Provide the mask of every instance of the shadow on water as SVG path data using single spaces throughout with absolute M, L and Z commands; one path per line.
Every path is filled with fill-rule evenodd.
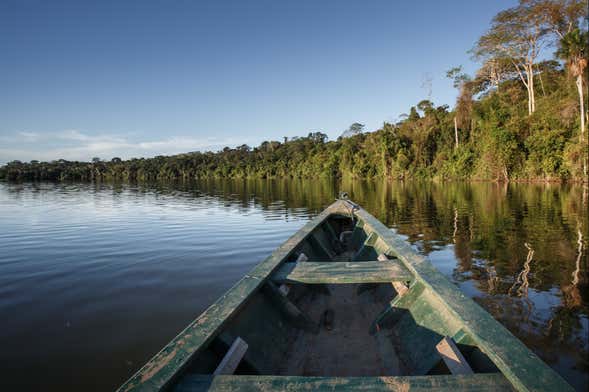
M 0 361 L 11 373 L 0 370 L 1 380 L 15 380 L 44 366 L 52 373 L 50 389 L 109 389 L 118 385 L 238 278 L 298 228 L 332 202 L 340 189 L 348 192 L 351 198 L 409 241 L 420 252 L 427 255 L 438 268 L 580 391 L 589 384 L 589 282 L 587 268 L 588 209 L 586 188 L 574 185 L 358 181 L 312 180 L 212 180 L 183 183 L 133 184 L 0 184 L 1 245 L 5 253 L 0 256 L 0 276 L 11 276 L 11 287 L 1 289 L 0 316 L 11 319 L 8 329 L 25 329 L 37 339 L 56 337 L 59 331 L 45 337 L 40 318 L 28 318 L 25 298 L 55 302 L 49 309 L 60 310 L 71 292 L 95 298 L 87 292 L 115 285 L 126 298 L 116 296 L 101 302 L 101 310 L 85 307 L 83 315 L 97 325 L 109 325 L 106 331 L 91 326 L 83 331 L 67 331 L 81 336 L 67 338 L 58 354 L 51 345 L 36 360 L 17 353 L 15 361 L 5 349 L 0 355 Z M 46 291 L 29 287 L 37 282 L 26 267 L 27 261 L 43 277 L 43 255 L 52 254 L 60 262 L 66 249 L 55 244 L 65 240 L 73 262 L 82 254 L 96 261 L 75 269 L 47 268 L 47 280 L 53 272 L 78 275 L 74 286 L 66 279 L 56 280 L 60 294 L 49 298 Z M 92 334 L 117 334 L 99 355 L 90 347 L 73 345 Z M 78 243 L 77 231 L 67 231 L 78 225 L 89 238 Z M 100 372 L 101 382 L 94 383 L 87 367 Z M 62 226 L 42 220 L 44 215 L 67 222 Z M 67 378 L 76 371 L 84 375 L 73 384 Z M 242 257 L 241 264 L 225 264 L 228 258 Z M 112 259 L 129 260 L 128 264 L 109 265 Z M 98 360 L 112 363 L 103 371 Z M 2 345 L 9 350 L 18 350 L 17 345 Z M 147 330 L 141 339 L 130 337 Z M 151 329 L 143 323 L 157 320 Z M 27 334 L 7 334 L 26 339 Z M 110 239 L 103 233 L 119 233 Z M 117 312 L 133 312 L 121 318 Z M 104 275 L 104 281 L 91 281 Z M 127 272 L 112 272 L 116 267 Z M 77 214 L 84 217 L 72 222 Z

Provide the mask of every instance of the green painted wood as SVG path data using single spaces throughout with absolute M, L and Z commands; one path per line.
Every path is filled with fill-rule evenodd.
M 390 246 L 386 253 L 396 257 L 413 273 L 418 281 L 423 284 L 432 297 L 437 298 L 442 307 L 439 311 L 444 312 L 458 320 L 480 350 L 486 354 L 518 391 L 573 391 L 572 387 L 557 373 L 548 366 L 495 319 L 464 294 L 444 277 L 426 258 L 418 254 L 401 238 L 363 209 L 355 210 L 356 217 L 363 221 L 368 231 L 377 233 L 382 240 Z
M 338 262 L 307 262 L 298 263 L 284 263 L 272 276 L 272 280 L 281 283 L 328 284 L 374 283 L 389 283 L 393 281 L 411 281 L 413 277 L 410 272 L 398 262 L 394 261 Z
M 381 312 L 375 319 L 372 324 L 369 332 L 372 336 L 381 329 L 388 328 L 392 328 L 393 326 L 421 296 L 424 290 L 424 286 L 419 282 L 415 282 L 403 296 L 396 296 Z
M 286 376 L 229 376 L 187 375 L 175 388 L 175 392 L 193 392 L 208 391 L 213 392 L 240 391 L 246 392 L 283 391 L 295 392 L 302 391 L 380 391 L 413 392 L 437 391 L 444 392 L 466 391 L 471 392 L 487 392 L 512 391 L 511 385 L 501 373 L 493 374 L 449 375 L 406 377 L 308 377 Z
M 450 338 L 450 337 L 446 336 L 435 346 L 438 352 L 442 358 L 444 362 L 452 374 L 474 374 L 472 369 L 463 355 L 458 348 L 455 342 Z
M 399 332 L 399 339 L 403 351 L 411 361 L 414 375 L 425 375 L 443 359 L 434 347 L 446 335 L 453 336 L 462 326 L 459 320 L 446 311 L 443 303 L 431 295 L 428 290 L 424 289 L 422 295 L 407 309 L 402 317 L 395 325 L 395 331 Z
M 244 356 L 242 359 L 241 363 L 244 363 L 253 373 L 251 374 L 260 374 L 262 373 L 255 364 L 253 363 L 257 361 L 252 360 L 255 359 L 251 349 L 246 351 Z M 220 343 L 224 345 L 226 350 L 228 350 L 237 337 L 227 331 L 225 331 L 216 337 L 220 342 Z M 200 362 L 200 356 L 199 359 Z
M 170 384 L 181 372 L 186 366 L 191 358 L 210 343 L 221 331 L 221 329 L 231 317 L 238 312 L 248 299 L 259 289 L 266 279 L 295 249 L 304 240 L 330 215 L 342 209 L 341 201 L 337 201 L 308 223 L 279 247 L 267 258 L 256 266 L 243 278 L 188 326 L 117 390 L 123 392 L 132 391 L 159 390 Z

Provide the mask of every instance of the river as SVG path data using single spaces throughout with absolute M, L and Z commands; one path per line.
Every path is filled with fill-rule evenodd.
M 0 390 L 111 390 L 117 387 L 238 279 L 332 201 L 341 189 L 429 258 L 440 271 L 502 323 L 579 391 L 589 386 L 589 287 L 587 253 L 589 232 L 587 190 L 578 185 L 404 182 L 271 180 L 207 181 L 187 183 L 145 184 L 30 183 L 18 184 L 0 183 Z

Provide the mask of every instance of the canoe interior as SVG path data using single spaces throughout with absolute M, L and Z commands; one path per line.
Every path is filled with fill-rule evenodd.
M 462 324 L 446 311 L 444 306 L 392 256 L 383 262 L 387 246 L 378 236 L 366 234 L 363 222 L 344 214 L 332 214 L 301 241 L 267 280 L 217 332 L 215 338 L 192 357 L 175 384 L 179 386 L 198 375 L 212 375 L 237 336 L 247 342 L 248 348 L 234 375 L 345 377 L 417 376 L 450 374 L 435 347 L 446 336 L 453 337 L 474 373 L 499 373 L 498 369 L 461 328 Z M 397 278 L 408 288 L 401 297 L 390 281 Z

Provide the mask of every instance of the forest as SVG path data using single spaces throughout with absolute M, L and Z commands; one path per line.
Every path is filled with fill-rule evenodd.
M 48 162 L 10 162 L 0 168 L 0 179 L 9 180 L 89 181 L 112 180 L 140 181 L 157 180 L 187 180 L 201 178 L 375 178 L 397 179 L 424 178 L 444 180 L 539 181 L 587 181 L 589 147 L 586 126 L 588 116 L 587 103 L 589 37 L 587 30 L 587 0 L 520 0 L 515 7 L 499 12 L 493 19 L 484 35 L 478 38 L 469 53 L 481 67 L 472 75 L 467 75 L 459 65 L 446 72 L 456 88 L 457 97 L 454 107 L 436 104 L 427 99 L 417 102 L 395 123 L 384 123 L 380 129 L 367 132 L 361 123 L 354 123 L 334 141 L 321 131 L 309 132 L 307 136 L 264 142 L 256 147 L 244 145 L 215 152 L 189 152 L 177 155 L 123 160 L 117 157 L 107 162 L 96 157 L 89 162 L 59 160 Z

